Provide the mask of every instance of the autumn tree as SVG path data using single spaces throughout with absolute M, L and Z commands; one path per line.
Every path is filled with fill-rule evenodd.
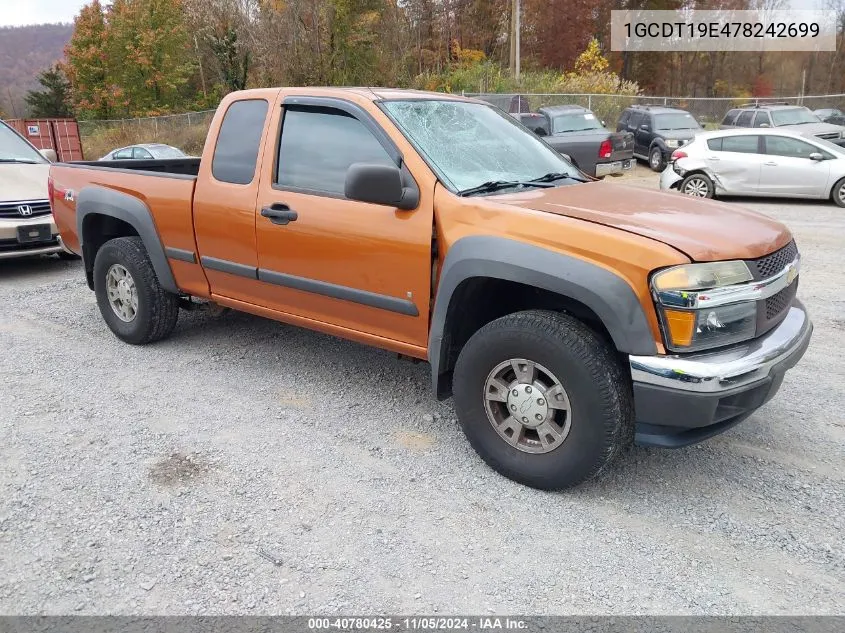
M 106 48 L 113 65 L 113 95 L 121 108 L 129 114 L 138 116 L 158 114 L 176 110 L 186 101 L 183 89 L 194 71 L 190 40 L 186 25 L 182 0 L 114 0 L 108 12 L 108 34 Z
M 68 118 L 73 116 L 70 101 L 70 83 L 61 64 L 55 64 L 39 74 L 38 79 L 42 89 L 29 91 L 25 98 L 31 117 L 47 117 Z
M 106 51 L 107 35 L 106 12 L 99 0 L 93 0 L 90 4 L 83 6 L 75 21 L 74 33 L 65 51 L 67 75 L 71 85 L 71 97 L 75 110 L 81 118 L 109 118 L 114 110 L 114 96 L 110 82 L 114 61 L 110 59 Z

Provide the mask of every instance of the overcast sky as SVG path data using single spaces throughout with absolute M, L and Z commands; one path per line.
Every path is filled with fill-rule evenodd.
M 88 0 L 0 0 L 0 26 L 15 26 L 31 24 L 67 22 L 72 22 L 81 7 L 86 4 Z
M 89 0 L 0 0 L 0 26 L 64 22 L 72 22 L 79 9 Z M 796 9 L 810 9 L 822 7 L 823 0 L 791 0 L 790 5 Z M 13 5 L 15 10 L 10 10 Z

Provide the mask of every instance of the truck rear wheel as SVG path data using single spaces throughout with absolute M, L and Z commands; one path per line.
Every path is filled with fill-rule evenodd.
M 128 343 L 139 345 L 150 343 L 166 338 L 173 330 L 178 319 L 179 302 L 177 296 L 164 290 L 160 285 L 141 239 L 137 237 L 119 237 L 106 242 L 96 253 L 93 272 L 95 292 L 100 311 L 108 326 L 117 337 Z
M 504 316 L 484 326 L 472 336 L 460 353 L 454 372 L 453 390 L 456 409 L 465 434 L 475 450 L 492 468 L 512 480 L 540 489 L 560 489 L 574 486 L 598 474 L 633 440 L 633 411 L 630 381 L 609 346 L 594 332 L 579 321 L 567 315 L 548 311 L 531 310 Z

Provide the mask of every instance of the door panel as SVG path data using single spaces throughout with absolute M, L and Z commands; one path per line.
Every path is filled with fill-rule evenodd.
M 791 195 L 811 197 L 826 197 L 829 192 L 827 188 L 830 172 L 830 164 L 827 160 L 817 161 L 809 158 L 809 154 L 822 151 L 810 144 L 795 138 L 777 136 L 765 136 L 766 155 L 762 165 L 760 185 L 761 192 L 770 195 Z
M 761 165 L 765 158 L 759 151 L 759 135 L 742 135 L 740 136 L 727 136 L 708 143 L 705 158 L 708 167 L 717 178 L 717 184 L 724 192 L 740 195 L 753 195 L 759 193 L 759 182 L 761 170 Z
M 212 294 L 250 302 L 255 302 L 260 295 L 261 284 L 257 280 L 257 252 L 255 232 L 255 209 L 259 180 L 256 167 L 261 163 L 261 151 L 271 100 L 267 99 L 250 99 L 221 104 L 220 111 L 225 111 L 216 146 L 205 147 L 193 202 L 197 254 L 206 272 Z M 216 120 L 210 128 L 216 130 Z
M 346 169 L 351 162 L 393 163 L 385 148 L 358 117 L 332 107 L 298 106 L 285 107 L 275 172 L 258 190 L 256 229 L 259 277 L 263 284 L 261 305 L 278 311 L 419 346 L 426 345 L 431 281 L 431 247 L 433 212 L 429 195 L 422 194 L 419 208 L 409 211 L 349 200 L 342 195 Z M 279 223 L 279 211 L 286 211 Z

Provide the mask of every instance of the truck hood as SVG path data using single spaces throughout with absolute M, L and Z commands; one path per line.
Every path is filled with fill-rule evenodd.
M 690 198 L 681 194 L 647 190 L 638 187 L 602 182 L 591 182 L 582 184 L 541 189 L 528 189 L 523 192 L 488 196 L 491 201 L 592 222 L 653 239 L 671 246 L 696 261 L 713 261 L 731 259 L 754 259 L 770 253 L 786 245 L 793 237 L 784 225 L 761 214 L 735 206 L 711 200 Z
M 0 163 L 0 203 L 18 201 L 45 200 L 49 197 L 47 185 L 49 172 L 49 163 L 38 164 Z

